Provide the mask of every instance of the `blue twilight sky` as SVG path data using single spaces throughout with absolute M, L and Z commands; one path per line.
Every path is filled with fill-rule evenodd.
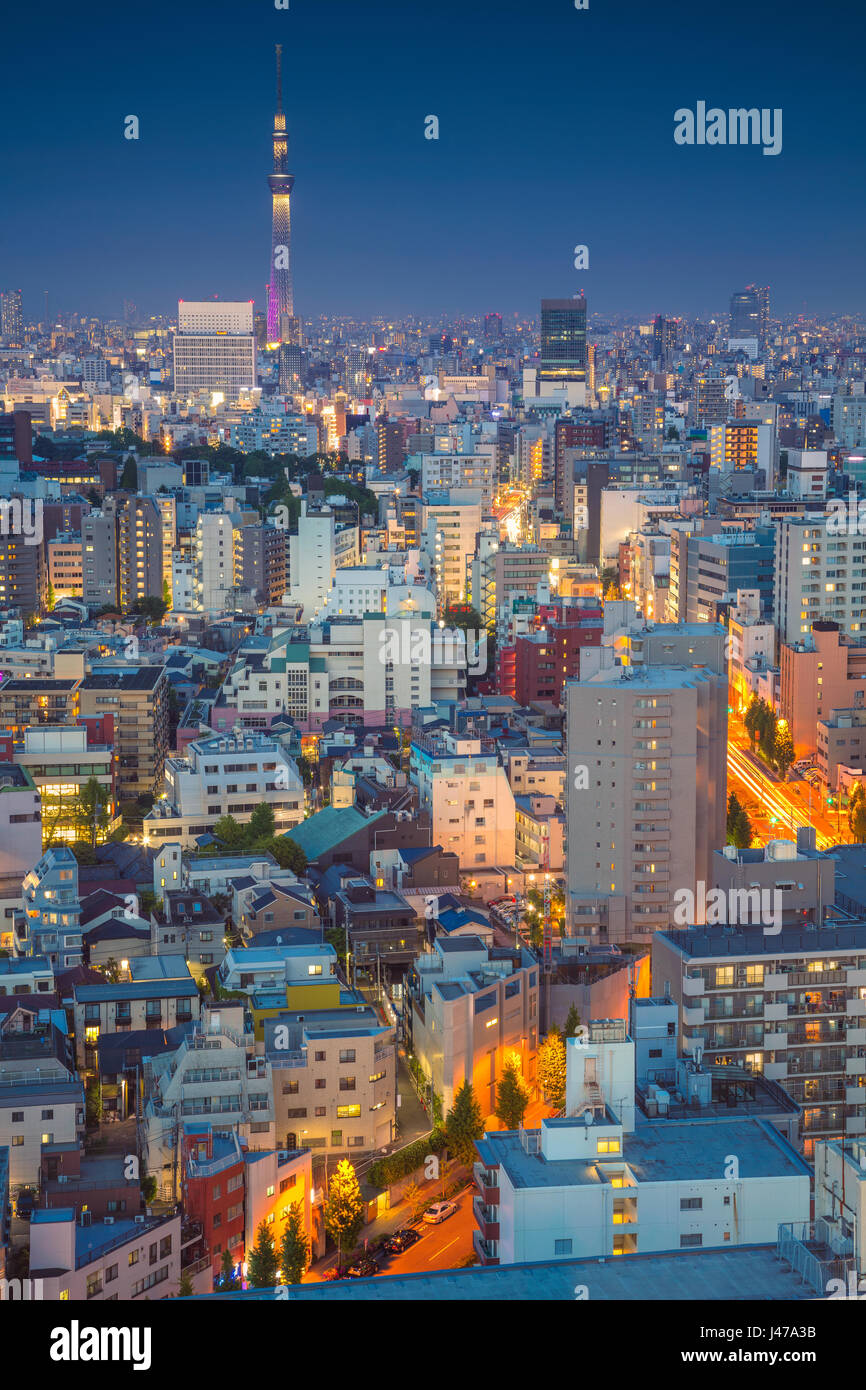
M 266 0 L 149 0 L 143 7 L 98 0 L 84 7 L 45 0 L 39 5 L 13 5 L 4 16 L 0 120 L 0 286 L 23 288 L 25 317 L 40 318 L 46 288 L 52 310 L 117 315 L 128 297 L 145 313 L 173 312 L 178 298 L 254 298 L 262 310 L 270 247 L 269 172 L 275 41 L 284 44 L 284 90 L 294 175 L 293 250 L 296 313 L 372 314 L 536 313 L 540 297 L 587 293 L 591 313 L 637 315 L 715 313 L 747 282 L 771 284 L 773 311 L 826 313 L 866 311 L 862 66 L 866 13 L 861 0 L 783 3 L 779 0 L 594 0 L 580 13 L 571 0 L 291 0 L 287 11 Z M 673 141 L 675 110 L 701 101 L 710 106 L 783 108 L 783 149 L 775 158 L 758 147 L 679 147 Z M 589 245 L 589 270 L 573 270 L 573 247 Z M 139 141 L 122 138 L 127 114 L 140 118 Z M 424 117 L 439 116 L 440 140 L 424 139 Z

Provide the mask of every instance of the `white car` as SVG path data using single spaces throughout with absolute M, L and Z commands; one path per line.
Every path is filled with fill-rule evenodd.
M 441 1201 L 434 1204 L 424 1212 L 423 1217 L 424 1222 L 431 1224 L 438 1224 L 453 1215 L 458 1209 L 455 1203 L 447 1201 Z

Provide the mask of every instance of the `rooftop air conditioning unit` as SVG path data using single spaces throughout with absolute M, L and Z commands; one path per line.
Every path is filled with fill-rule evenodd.
M 115 1218 L 112 1216 L 106 1216 L 104 1219 L 104 1224 L 107 1225 L 111 1224 L 115 1224 Z
M 146 1220 L 145 1215 L 141 1214 L 137 1214 L 134 1218 L 135 1224 L 144 1224 Z

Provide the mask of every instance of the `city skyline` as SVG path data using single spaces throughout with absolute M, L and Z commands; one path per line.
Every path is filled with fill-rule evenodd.
M 768 5 L 728 8 L 722 32 L 677 3 L 658 13 L 629 0 L 616 9 L 630 43 L 609 67 L 589 56 L 610 44 L 610 11 L 602 3 L 583 12 L 548 2 L 527 27 L 522 6 L 504 0 L 496 28 L 443 0 L 432 40 L 423 20 L 380 0 L 374 22 L 341 5 L 328 36 L 328 71 L 345 74 L 323 96 L 318 76 L 321 39 L 312 10 L 300 2 L 288 11 L 264 11 L 236 35 L 200 4 L 187 7 L 200 59 L 191 69 L 182 47 L 158 52 L 161 86 L 154 87 L 152 53 L 133 47 L 117 72 L 105 65 L 118 36 L 94 37 L 91 62 L 105 74 L 96 93 L 70 81 L 68 50 L 49 34 L 42 61 L 56 101 L 68 114 L 56 138 L 57 160 L 48 192 L 38 183 L 43 232 L 35 239 L 25 217 L 0 231 L 1 279 L 22 288 L 29 318 L 47 288 L 52 306 L 110 315 L 129 297 L 151 314 L 168 313 L 177 298 L 249 299 L 265 311 L 267 125 L 273 106 L 273 44 L 285 44 L 285 108 L 295 171 L 304 178 L 292 233 L 298 315 L 484 312 L 493 304 L 524 314 L 542 297 L 586 292 L 591 309 L 608 314 L 711 316 L 739 283 L 772 283 L 779 314 L 862 312 L 866 306 L 856 231 L 864 197 L 856 186 L 846 193 L 851 214 L 828 227 L 822 199 L 803 197 L 818 166 L 826 186 L 843 185 L 856 152 L 855 93 L 839 82 L 816 104 L 803 96 L 815 70 L 831 59 L 831 23 L 810 37 L 780 32 Z M 770 161 L 751 148 L 681 148 L 674 143 L 674 111 L 704 95 L 708 102 L 785 110 L 785 149 Z M 11 139 L 4 179 L 20 205 L 37 196 L 36 155 L 57 123 L 27 100 L 21 78 L 13 72 L 0 100 Z M 492 194 L 515 168 L 521 173 L 512 198 Z M 484 83 L 484 57 L 515 82 Z M 479 81 L 465 82 L 469 50 L 480 53 Z M 228 100 L 211 78 L 223 69 L 231 73 Z M 575 271 L 575 246 L 589 247 L 589 267 Z M 124 120 L 138 116 L 139 139 L 124 139 Z M 430 114 L 439 117 L 438 141 L 424 138 Z M 401 41 L 412 49 L 411 73 L 399 61 Z M 749 25 L 750 44 L 742 47 L 736 18 Z M 384 71 L 381 82 L 363 82 L 373 63 Z M 459 12 L 461 45 L 448 43 Z

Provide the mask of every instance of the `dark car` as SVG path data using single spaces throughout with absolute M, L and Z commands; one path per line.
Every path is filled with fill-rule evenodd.
M 420 1233 L 412 1228 L 404 1228 L 394 1233 L 384 1244 L 383 1248 L 386 1253 L 393 1254 L 401 1254 L 421 1238 Z
M 21 1219 L 30 1220 L 36 1207 L 36 1194 L 30 1189 L 24 1189 L 18 1194 L 16 1204 L 16 1214 Z
M 346 1277 L 351 1278 L 367 1278 L 372 1277 L 379 1273 L 379 1267 L 375 1261 L 368 1257 L 364 1257 L 348 1268 L 346 1272 Z

